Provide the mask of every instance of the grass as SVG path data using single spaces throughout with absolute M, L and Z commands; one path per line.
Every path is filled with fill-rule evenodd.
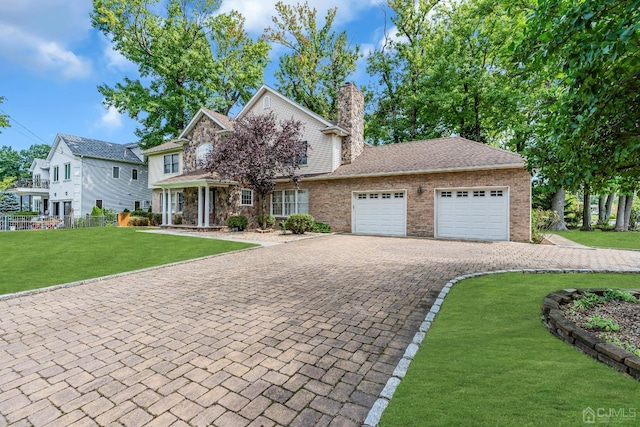
M 565 288 L 614 286 L 624 288 L 640 288 L 640 277 L 633 275 L 566 274 L 556 275 L 527 275 L 510 273 L 463 280 L 452 288 L 405 377 L 402 381 L 381 420 L 380 426 L 583 426 L 583 410 L 603 408 L 608 414 L 611 407 L 617 410 L 618 417 L 614 421 L 622 421 L 619 409 L 623 408 L 626 415 L 635 414 L 638 418 L 626 421 L 626 425 L 635 425 L 640 419 L 640 383 L 623 375 L 583 354 L 552 335 L 541 323 L 541 304 L 544 296 L 553 291 Z
M 552 232 L 585 246 L 596 247 L 630 249 L 636 249 L 640 250 L 640 232 L 605 232 L 597 229 L 593 231 L 583 231 L 575 230 L 560 232 Z
M 136 228 L 126 227 L 107 227 L 60 230 L 18 231 L 0 233 L 0 250 L 2 262 L 0 264 L 0 294 L 17 292 L 113 274 L 251 247 L 256 245 L 228 241 L 168 235 L 136 232 Z

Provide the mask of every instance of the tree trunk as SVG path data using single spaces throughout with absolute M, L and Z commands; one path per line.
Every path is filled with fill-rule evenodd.
M 564 221 L 565 211 L 565 191 L 564 187 L 560 187 L 553 196 L 551 204 L 551 210 L 557 212 L 559 216 L 558 221 L 554 223 L 550 226 L 550 230 L 557 231 L 564 231 L 568 230 L 566 226 Z
M 607 197 L 606 206 L 606 210 L 605 221 L 608 225 L 610 219 L 612 207 L 615 198 L 615 194 L 614 193 L 610 193 Z
M 634 193 L 630 193 L 632 194 L 626 196 L 624 214 L 624 227 L 626 231 L 630 231 L 630 219 L 632 208 L 633 203 Z
M 624 227 L 624 217 L 626 197 L 625 195 L 619 194 L 617 214 L 615 227 L 615 231 L 627 231 Z
M 599 196 L 598 209 L 598 223 L 603 225 L 606 221 L 606 197 L 603 193 Z
M 265 214 L 266 210 L 266 201 L 267 199 L 266 194 L 260 194 L 261 202 L 261 211 L 260 213 L 262 221 L 261 222 L 260 227 L 262 230 L 266 230 L 266 224 L 267 218 Z
M 583 231 L 592 231 L 591 222 L 590 196 L 589 191 L 585 189 L 583 199 L 583 223 L 581 229 Z

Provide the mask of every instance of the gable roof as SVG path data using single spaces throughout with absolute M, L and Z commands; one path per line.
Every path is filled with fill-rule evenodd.
M 460 137 L 449 137 L 436 139 L 375 146 L 365 146 L 363 153 L 354 159 L 352 163 L 340 166 L 334 172 L 316 177 L 324 179 L 369 176 L 397 175 L 401 174 L 445 172 L 495 169 L 524 168 L 524 159 L 518 154 Z
M 222 130 L 226 130 L 230 131 L 233 130 L 233 126 L 234 120 L 222 114 L 216 112 L 207 108 L 202 107 L 198 111 L 194 116 L 189 123 L 185 128 L 179 135 L 178 139 L 183 139 L 193 128 L 199 121 L 203 115 L 207 116 L 213 121 L 220 126 Z
M 49 160 L 59 141 L 63 141 L 74 155 L 78 156 L 129 163 L 143 164 L 143 162 L 139 157 L 135 155 L 131 149 L 124 145 L 109 142 L 105 141 L 87 138 L 64 134 L 58 134 L 51 151 L 47 160 Z
M 260 89 L 256 92 L 248 102 L 237 115 L 237 119 L 241 118 L 249 112 L 264 93 L 269 93 L 270 96 L 274 96 L 289 104 L 295 108 L 302 111 L 320 122 L 327 127 L 322 132 L 331 133 L 337 133 L 343 136 L 349 135 L 349 132 L 341 128 L 334 123 L 328 120 L 316 113 L 285 96 L 274 89 L 266 85 L 262 85 Z
M 162 152 L 177 151 L 182 150 L 182 145 L 176 142 L 176 140 L 172 140 L 156 146 L 150 148 L 142 151 L 142 154 L 147 155 L 152 154 L 156 154 Z

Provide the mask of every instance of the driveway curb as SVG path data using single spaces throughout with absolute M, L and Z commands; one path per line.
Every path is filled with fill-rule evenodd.
M 402 379 L 406 375 L 408 368 L 420 347 L 432 323 L 440 309 L 444 299 L 454 284 L 466 279 L 490 275 L 509 273 L 538 274 L 556 274 L 579 273 L 585 274 L 604 273 L 627 274 L 640 274 L 640 270 L 630 270 L 608 269 L 603 270 L 591 269 L 518 269 L 514 270 L 502 270 L 486 272 L 481 272 L 463 275 L 451 279 L 442 289 L 436 300 L 427 314 L 418 331 L 413 338 L 412 343 L 408 345 L 403 357 L 398 363 L 393 373 L 393 375 L 387 382 L 379 397 L 368 414 L 364 422 L 364 427 L 377 427 L 394 394 Z

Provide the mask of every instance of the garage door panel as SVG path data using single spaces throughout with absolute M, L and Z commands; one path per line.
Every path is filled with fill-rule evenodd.
M 403 237 L 406 233 L 406 215 L 405 192 L 369 192 L 367 193 L 355 193 L 353 200 L 353 233 L 363 234 L 398 235 Z
M 436 211 L 437 237 L 469 239 L 498 240 L 508 240 L 508 204 L 507 189 L 487 189 L 453 190 L 436 190 Z

